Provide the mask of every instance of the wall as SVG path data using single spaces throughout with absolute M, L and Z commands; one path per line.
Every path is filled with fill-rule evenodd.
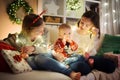
M 0 39 L 2 39 L 6 37 L 8 37 L 6 36 L 10 33 L 20 32 L 21 30 L 21 25 L 15 24 L 12 23 L 9 18 L 8 14 L 6 13 L 6 9 L 9 4 L 15 0 L 0 0 Z M 35 14 L 36 12 L 37 14 L 37 0 L 25 0 L 30 3 L 29 4 L 33 9 Z M 23 14 L 23 13 L 22 12 L 22 14 Z

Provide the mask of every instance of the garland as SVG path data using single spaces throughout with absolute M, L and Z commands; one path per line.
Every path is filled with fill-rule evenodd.
M 8 14 L 10 19 L 13 23 L 20 24 L 22 23 L 22 19 L 18 18 L 16 13 L 22 6 L 26 14 L 34 13 L 33 12 L 33 10 L 25 0 L 16 0 L 8 6 L 7 10 L 7 14 Z
M 80 0 L 66 0 L 66 4 L 67 10 L 77 10 L 81 7 L 81 3 Z

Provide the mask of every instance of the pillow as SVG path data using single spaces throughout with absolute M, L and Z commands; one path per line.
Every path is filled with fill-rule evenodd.
M 32 69 L 27 62 L 23 59 L 19 62 L 14 59 L 13 56 L 21 54 L 17 51 L 9 50 L 7 50 L 3 49 L 2 52 L 2 54 L 4 58 L 13 72 L 14 73 L 20 73 L 25 72 L 33 70 Z
M 105 34 L 102 44 L 96 55 L 102 55 L 107 52 L 117 51 L 120 50 L 120 36 L 116 36 L 107 34 Z
M 12 72 L 10 68 L 3 57 L 1 53 L 1 50 L 4 49 L 11 50 L 15 50 L 15 48 L 8 44 L 3 41 L 0 41 L 0 72 Z

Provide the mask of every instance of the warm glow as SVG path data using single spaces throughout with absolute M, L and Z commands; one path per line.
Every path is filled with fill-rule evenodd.
M 72 25 L 71 27 L 72 31 L 75 31 L 77 29 L 76 25 Z
M 109 3 L 104 3 L 104 6 L 107 6 L 108 4 Z
M 115 23 L 117 21 L 115 20 L 112 22 Z
M 115 13 L 115 10 L 113 10 L 113 13 Z
M 104 25 L 105 27 L 107 24 L 107 22 L 105 22 Z
M 106 13 L 105 16 L 108 16 L 110 14 Z

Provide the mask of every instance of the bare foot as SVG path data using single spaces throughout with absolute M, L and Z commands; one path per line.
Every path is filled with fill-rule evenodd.
M 79 72 L 71 72 L 70 76 L 72 80 L 80 80 L 81 73 Z

